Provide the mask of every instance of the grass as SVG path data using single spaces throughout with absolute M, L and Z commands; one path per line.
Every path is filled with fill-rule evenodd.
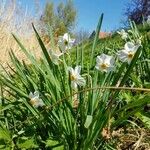
M 150 80 L 149 73 L 149 49 L 149 38 L 147 34 L 140 33 L 134 23 L 131 23 L 131 29 L 130 38 L 136 42 L 142 35 L 142 45 L 137 51 L 130 64 L 120 62 L 117 58 L 116 53 L 118 50 L 122 49 L 125 42 L 117 35 L 113 35 L 111 38 L 99 40 L 97 36 L 100 30 L 103 18 L 103 15 L 101 15 L 94 41 L 90 41 L 75 47 L 69 54 L 64 54 L 61 58 L 61 62 L 59 65 L 55 65 L 52 61 L 47 49 L 39 33 L 33 25 L 34 32 L 41 51 L 40 62 L 37 56 L 32 55 L 30 51 L 21 41 L 22 40 L 15 35 L 13 35 L 15 41 L 30 63 L 30 65 L 16 56 L 12 50 L 9 54 L 11 59 L 12 66 L 8 66 L 9 70 L 3 69 L 3 73 L 0 74 L 1 94 L 0 117 L 0 149 L 79 149 L 83 150 L 92 149 L 118 149 L 129 148 L 137 149 L 141 147 L 149 148 L 149 131 L 150 125 L 149 112 L 146 108 L 150 102 L 149 85 Z M 116 64 L 116 68 L 114 72 L 104 73 L 95 69 L 96 57 L 102 53 L 106 53 L 115 57 Z M 75 91 L 71 86 L 71 79 L 67 68 L 81 64 L 81 75 L 86 81 L 86 85 L 83 87 L 78 87 Z M 30 102 L 29 92 L 39 91 L 40 97 L 45 105 L 38 108 L 34 107 Z M 126 138 L 134 137 L 132 139 L 125 144 L 124 144 Z M 139 136 L 134 138 L 135 130 L 139 129 L 135 133 Z M 144 134 L 148 136 L 144 139 Z M 126 135 L 122 135 L 125 133 L 129 133 Z M 141 129 L 145 130 L 143 133 Z

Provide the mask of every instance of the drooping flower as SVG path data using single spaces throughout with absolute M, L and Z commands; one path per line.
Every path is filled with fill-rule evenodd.
M 33 106 L 37 108 L 40 107 L 44 106 L 44 104 L 42 100 L 42 99 L 39 98 L 39 92 L 37 91 L 33 92 L 35 93 L 30 92 L 29 97 L 30 98 L 30 102 L 32 105 Z
M 140 45 L 139 44 L 135 45 L 135 44 L 131 42 L 127 42 L 124 47 L 124 49 L 119 51 L 118 54 L 119 59 L 123 62 L 128 62 L 128 65 L 130 63 L 134 56 L 136 52 Z
M 66 50 L 70 50 L 72 47 L 75 41 L 75 39 L 71 39 L 69 34 L 67 33 L 66 32 L 63 36 L 59 36 L 58 45 L 60 48 L 62 52 L 66 52 Z
M 57 53 L 52 50 L 49 50 L 49 54 L 52 62 L 57 65 L 58 65 L 60 61 L 61 61 L 59 57 L 64 54 L 62 53 Z
M 117 31 L 118 34 L 120 34 L 122 39 L 126 40 L 128 38 L 128 34 L 123 28 L 121 31 Z
M 104 54 L 99 55 L 101 56 L 97 56 L 96 63 L 96 67 L 95 65 L 96 69 L 97 69 L 103 72 L 109 72 L 114 70 L 114 64 L 115 60 L 114 60 L 113 56 L 111 56 Z
M 68 70 L 70 73 L 71 85 L 73 89 L 76 89 L 78 85 L 79 86 L 85 86 L 86 82 L 84 78 L 83 77 L 82 78 L 80 74 L 81 68 L 81 66 L 76 66 L 74 70 L 72 67 L 68 67 Z

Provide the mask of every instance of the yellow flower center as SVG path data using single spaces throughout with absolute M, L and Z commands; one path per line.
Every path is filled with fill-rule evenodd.
M 106 69 L 110 66 L 106 63 L 102 63 L 101 65 L 100 63 L 100 67 L 103 69 Z
M 31 99 L 30 102 L 32 106 L 33 104 L 33 106 L 38 104 L 38 100 L 36 99 Z
M 132 59 L 134 57 L 134 53 L 130 52 L 128 54 L 128 59 Z
M 71 81 L 77 80 L 75 79 L 77 78 L 76 75 L 71 74 L 70 77 Z

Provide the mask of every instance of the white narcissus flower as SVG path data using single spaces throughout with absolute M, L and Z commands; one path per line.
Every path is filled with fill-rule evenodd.
M 68 70 L 70 73 L 71 85 L 73 89 L 76 89 L 78 85 L 81 86 L 85 86 L 86 82 L 84 78 L 83 77 L 82 78 L 80 74 L 81 68 L 81 66 L 76 66 L 74 70 L 72 67 L 68 67 Z
M 49 50 L 49 54 L 52 62 L 57 65 L 59 64 L 59 61 L 61 61 L 59 57 L 64 54 L 62 53 L 57 53 L 52 50 Z
M 125 40 L 128 38 L 128 33 L 124 31 L 126 30 L 122 29 L 121 31 L 117 31 L 117 33 L 121 35 L 121 38 Z
M 35 93 L 30 92 L 29 97 L 30 98 L 30 102 L 32 105 L 33 106 L 37 108 L 40 107 L 44 106 L 44 104 L 42 100 L 42 99 L 39 98 L 39 92 L 37 91 L 33 92 Z
M 135 44 L 139 46 L 142 46 L 142 39 L 141 41 L 142 37 L 141 37 L 137 40 L 136 40 Z
M 140 45 L 139 44 L 135 45 L 135 44 L 131 42 L 127 42 L 124 47 L 124 49 L 119 51 L 118 54 L 119 59 L 123 62 L 128 62 L 128 65 L 130 63 L 134 56 L 136 52 Z
M 147 18 L 147 23 L 150 24 L 150 14 Z
M 96 63 L 96 67 L 95 65 L 96 69 L 97 69 L 103 72 L 109 72 L 114 70 L 114 64 L 115 60 L 114 60 L 113 56 L 111 56 L 104 54 L 99 55 L 101 56 L 97 56 Z
M 66 52 L 66 50 L 70 50 L 72 47 L 75 41 L 75 39 L 71 39 L 69 34 L 67 33 L 66 32 L 63 36 L 59 36 L 58 45 L 62 51 L 62 52 Z

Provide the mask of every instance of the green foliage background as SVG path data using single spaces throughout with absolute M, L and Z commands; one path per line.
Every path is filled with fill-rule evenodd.
M 129 126 L 129 121 L 132 122 L 140 121 L 139 126 L 149 129 L 150 121 L 150 113 L 144 109 L 146 105 L 150 103 L 149 87 L 150 79 L 149 75 L 150 69 L 149 62 L 150 54 L 149 37 L 147 33 L 142 35 L 139 31 L 135 24 L 131 21 L 130 38 L 136 41 L 142 36 L 142 45 L 137 51 L 133 59 L 130 64 L 120 62 L 116 56 L 116 52 L 123 48 L 124 43 L 119 36 L 114 34 L 111 38 L 100 40 L 98 38 L 102 23 L 103 18 L 103 14 L 101 14 L 94 39 L 73 48 L 69 53 L 62 56 L 62 63 L 59 65 L 55 65 L 51 60 L 48 52 L 40 36 L 34 26 L 33 27 L 36 36 L 42 51 L 42 56 L 40 61 L 27 50 L 16 36 L 13 34 L 14 38 L 31 63 L 31 65 L 28 65 L 24 62 L 19 60 L 11 50 L 10 55 L 13 66 L 9 66 L 10 71 L 8 71 L 3 68 L 3 73 L 0 74 L 1 94 L 0 119 L 0 148 L 5 149 L 76 149 L 84 150 L 91 149 L 109 149 L 107 148 L 116 149 L 116 143 L 112 143 L 113 139 L 107 140 L 105 136 L 102 134 L 104 129 L 107 129 L 111 133 L 119 128 Z M 105 73 L 100 72 L 95 69 L 95 60 L 97 55 L 102 53 L 106 53 L 115 56 L 116 60 L 116 68 L 115 72 Z M 75 91 L 71 88 L 69 75 L 67 67 L 81 65 L 82 69 L 81 71 L 82 75 L 86 80 L 86 87 L 78 87 L 78 91 Z M 40 97 L 46 105 L 37 109 L 30 104 L 29 93 L 36 90 L 40 92 Z M 78 108 L 75 108 L 73 103 L 75 96 L 79 102 Z
M 56 8 L 55 7 L 53 2 L 47 2 L 43 16 L 42 15 L 41 19 L 46 26 L 47 30 L 49 26 L 53 29 L 54 33 L 54 35 L 58 36 L 70 31 L 75 27 L 76 19 L 76 15 L 77 13 L 72 0 L 67 0 L 65 4 L 61 2 L 60 2 Z

